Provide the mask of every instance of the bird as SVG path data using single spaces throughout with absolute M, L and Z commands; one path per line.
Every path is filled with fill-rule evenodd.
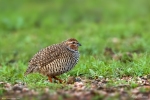
M 70 38 L 60 43 L 51 45 L 44 48 L 37 52 L 31 59 L 28 64 L 28 67 L 25 73 L 24 74 L 25 76 L 31 73 L 36 73 L 36 72 L 48 77 L 49 82 L 53 83 L 52 82 L 52 79 L 58 80 L 60 83 L 64 82 L 60 79 L 56 77 L 71 70 L 78 62 L 80 55 L 78 48 L 82 45 L 74 38 Z

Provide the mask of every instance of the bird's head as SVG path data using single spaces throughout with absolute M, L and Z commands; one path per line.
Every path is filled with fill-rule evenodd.
M 65 43 L 66 47 L 70 50 L 73 51 L 77 51 L 79 46 L 81 46 L 81 45 L 76 39 L 72 38 L 71 38 L 65 41 Z

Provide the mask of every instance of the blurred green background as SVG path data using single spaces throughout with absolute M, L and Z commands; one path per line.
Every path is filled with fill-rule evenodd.
M 102 61 L 104 57 L 103 52 L 106 47 L 112 48 L 116 53 L 128 52 L 145 54 L 150 52 L 150 16 L 150 0 L 0 0 L 0 65 L 5 64 L 12 62 L 16 62 L 20 61 L 25 63 L 40 49 L 52 44 L 60 42 L 72 37 L 77 39 L 82 45 L 81 49 L 80 47 L 81 56 L 86 56 L 87 60 L 90 55 L 96 57 Z

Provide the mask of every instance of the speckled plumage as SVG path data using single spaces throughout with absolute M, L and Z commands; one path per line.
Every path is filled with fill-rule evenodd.
M 52 82 L 52 79 L 50 78 L 54 78 L 60 81 L 61 82 L 56 76 L 64 73 L 70 70 L 77 64 L 79 57 L 78 45 L 79 46 L 80 46 L 79 42 L 75 39 L 71 38 L 59 44 L 55 44 L 51 46 L 49 46 L 41 50 L 36 54 L 33 57 L 29 62 L 28 68 L 26 72 L 25 71 L 25 75 L 30 74 L 28 73 L 38 72 L 49 77 L 49 81 Z

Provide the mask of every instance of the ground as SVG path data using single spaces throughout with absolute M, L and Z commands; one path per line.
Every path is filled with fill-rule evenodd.
M 52 1 L 44 0 L 43 1 L 37 0 L 16 0 L 12 1 L 6 0 L 1 0 L 0 3 L 0 76 L 0 99 L 37 99 L 41 100 L 45 99 L 76 100 L 81 100 L 85 99 L 90 100 L 97 100 L 101 99 L 108 100 L 118 99 L 125 100 L 148 100 L 150 97 L 150 67 L 149 69 L 150 51 L 150 27 L 150 15 L 149 11 L 150 7 L 150 1 L 146 0 L 127 0 L 123 1 L 115 0 L 100 1 L 82 0 L 65 0 L 61 1 L 51 0 Z M 61 84 L 56 81 L 49 83 L 46 77 L 37 73 L 31 74 L 25 77 L 24 73 L 27 68 L 28 62 L 36 52 L 45 47 L 65 40 L 69 38 L 76 38 L 82 45 L 79 49 L 81 55 L 78 64 L 69 72 L 58 77 L 66 81 Z

